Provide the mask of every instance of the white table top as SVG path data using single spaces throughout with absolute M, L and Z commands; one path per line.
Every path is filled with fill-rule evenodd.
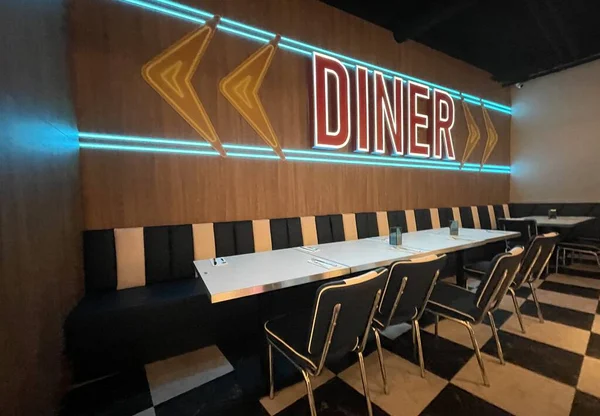
M 225 257 L 227 264 L 216 266 L 212 265 L 212 259 L 195 261 L 194 265 L 198 275 L 203 281 L 207 289 L 211 302 L 215 303 L 302 284 L 318 280 L 328 279 L 345 275 L 350 273 L 350 269 L 344 265 L 329 268 L 329 266 L 320 264 L 321 259 L 314 255 L 293 248 Z
M 433 254 L 448 253 L 471 248 L 520 236 L 518 232 L 509 232 L 497 230 L 459 229 L 459 236 L 449 236 L 449 228 L 442 228 L 402 234 L 403 245 L 396 247 L 389 246 L 387 236 L 323 244 L 309 247 L 317 251 L 310 252 L 300 247 L 225 257 L 227 264 L 214 267 L 212 260 L 200 260 L 194 262 L 197 274 L 203 280 L 212 303 L 224 301 L 321 280 L 343 276 L 353 272 L 358 272 L 388 265 L 395 261 Z
M 389 246 L 389 236 L 317 245 L 318 250 L 314 255 L 348 266 L 353 273 L 388 265 L 394 261 L 427 255 L 449 253 L 471 248 L 514 237 L 518 237 L 520 233 L 493 230 L 459 229 L 459 236 L 449 236 L 449 228 L 445 228 L 419 231 L 402 234 L 402 246 Z
M 527 217 L 523 217 L 523 219 L 531 219 L 536 220 L 538 226 L 547 227 L 566 228 L 570 228 L 587 221 L 594 219 L 596 217 L 576 216 L 559 216 L 555 219 L 550 219 L 546 216 L 529 216 Z

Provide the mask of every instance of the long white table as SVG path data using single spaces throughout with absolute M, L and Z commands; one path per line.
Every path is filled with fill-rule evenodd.
M 529 216 L 527 217 L 523 217 L 523 219 L 532 219 L 536 221 L 537 225 L 542 227 L 561 228 L 571 228 L 582 223 L 595 219 L 595 217 L 579 216 L 559 216 L 555 219 L 551 219 L 546 216 Z
M 459 251 L 520 236 L 518 232 L 491 230 L 461 229 L 457 237 L 450 236 L 448 228 L 443 228 L 402 234 L 402 246 L 393 247 L 388 244 L 388 237 L 376 237 L 357 240 L 323 244 L 312 246 L 307 249 L 301 247 L 225 257 L 227 264 L 214 266 L 213 259 L 194 261 L 197 276 L 203 280 L 212 303 L 220 302 L 317 281 L 329 279 L 382 266 L 386 266 L 395 261 L 433 254 L 441 254 Z

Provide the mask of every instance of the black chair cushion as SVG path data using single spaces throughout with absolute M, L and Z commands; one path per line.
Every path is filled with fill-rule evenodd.
M 438 208 L 438 212 L 440 224 L 440 227 L 445 228 L 445 227 L 449 227 L 450 221 L 454 219 L 453 217 L 453 213 L 452 208 L 444 207 L 446 208 Z
M 481 314 L 480 310 L 475 306 L 477 298 L 475 294 L 463 288 L 457 286 L 444 283 L 438 283 L 435 287 L 428 303 L 427 309 L 435 313 L 464 321 L 469 321 L 473 324 Z
M 431 213 L 429 209 L 416 209 L 414 211 L 417 230 L 427 230 L 433 228 L 431 217 Z
M 537 204 L 527 203 L 510 203 L 510 211 L 511 217 L 516 218 L 525 217 L 533 215 L 533 212 Z
M 266 335 L 269 341 L 297 365 L 302 368 L 314 371 L 317 369 L 317 363 L 319 358 L 308 353 L 307 346 L 310 325 L 309 324 L 312 314 L 312 310 L 303 310 L 303 311 L 278 317 L 267 321 L 264 325 Z
M 464 266 L 464 271 L 469 274 L 475 277 L 480 277 L 484 275 L 490 271 L 491 265 L 491 261 L 480 261 Z

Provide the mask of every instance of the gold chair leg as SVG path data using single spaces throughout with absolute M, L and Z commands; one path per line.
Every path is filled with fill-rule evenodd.
M 529 284 L 536 307 L 539 320 L 542 323 L 544 323 L 544 320 L 539 302 L 537 297 L 536 290 L 532 283 L 530 282 Z
M 364 363 L 364 360 L 362 352 L 358 352 L 359 364 L 364 392 L 365 398 L 366 399 L 368 415 L 373 416 L 372 406 L 370 396 L 366 371 Z
M 413 348 L 413 356 L 417 355 L 416 354 L 416 348 L 417 344 L 416 337 L 416 332 L 414 322 L 415 321 L 411 321 L 412 334 Z
M 516 294 L 513 288 L 509 288 L 508 290 L 512 298 L 513 303 L 515 310 L 520 326 L 522 333 L 526 333 L 522 318 L 522 314 L 521 314 L 517 299 L 516 298 Z
M 421 335 L 420 328 L 419 324 L 417 320 L 414 320 L 413 323 L 414 323 L 417 342 L 418 350 L 418 356 L 421 374 L 421 377 L 424 378 L 425 376 L 424 360 L 421 339 Z
M 273 349 L 272 345 L 268 342 L 268 350 L 269 372 L 269 395 L 270 399 L 274 399 L 274 387 L 273 366 Z
M 475 351 L 482 375 L 483 380 L 485 387 L 489 387 L 490 385 L 485 368 L 484 364 L 478 344 L 472 327 L 469 322 L 465 321 L 458 321 L 467 327 L 472 343 L 473 347 Z
M 493 315 L 491 311 L 488 311 L 488 315 L 490 322 L 493 335 L 497 346 L 498 356 L 501 364 L 505 366 L 505 361 L 503 356 L 503 352 L 499 338 L 498 334 L 497 329 Z
M 379 361 L 382 378 L 383 382 L 384 392 L 386 395 L 389 394 L 389 389 L 387 379 L 387 375 L 385 366 L 384 361 L 383 354 L 380 337 L 378 329 L 373 328 L 375 336 L 376 343 Z
M 313 393 L 312 386 L 309 374 L 304 370 L 301 370 L 302 374 L 304 378 L 307 391 L 307 393 L 309 404 L 310 412 L 311 416 L 317 416 L 316 407 Z

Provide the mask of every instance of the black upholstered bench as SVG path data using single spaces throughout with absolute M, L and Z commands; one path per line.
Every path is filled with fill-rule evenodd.
M 209 302 L 201 280 L 195 279 L 193 264 L 194 260 L 386 235 L 390 226 L 400 226 L 407 232 L 448 226 L 449 220 L 456 219 L 464 226 L 479 228 L 496 228 L 496 219 L 509 215 L 507 205 L 371 212 L 229 222 L 84 231 L 84 262 L 86 295 L 70 313 L 64 325 L 66 352 L 73 364 L 76 378 L 83 379 L 108 373 L 129 366 L 136 366 L 183 353 L 219 342 L 238 338 L 250 333 L 259 333 L 265 315 L 288 312 L 312 299 L 318 284 L 309 284 L 261 295 L 260 300 L 256 296 L 215 304 Z M 469 255 L 469 261 L 477 261 L 484 253 L 479 249 Z M 444 275 L 454 274 L 451 261 Z

